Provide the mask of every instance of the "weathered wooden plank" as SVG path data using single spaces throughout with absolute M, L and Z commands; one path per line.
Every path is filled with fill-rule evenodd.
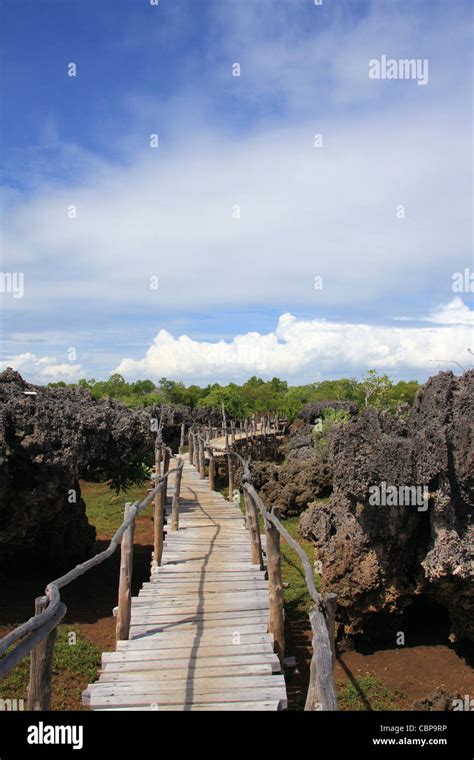
M 282 710 L 281 703 L 277 700 L 269 700 L 258 702 L 230 702 L 194 704 L 190 702 L 178 705 L 162 704 L 150 706 L 136 707 L 100 708 L 96 711 L 104 712 L 113 711 L 192 711 L 257 711 L 257 712 Z
M 194 680 L 191 676 L 183 683 L 171 682 L 167 683 L 151 682 L 116 683 L 112 685 L 98 680 L 94 685 L 94 691 L 106 695 L 111 693 L 120 694 L 140 695 L 178 692 L 185 692 L 191 685 L 195 694 L 204 694 L 215 691 L 223 691 L 227 689 L 237 692 L 246 691 L 252 689 L 285 688 L 284 677 L 278 673 L 269 675 L 249 676 L 218 676 L 211 682 L 206 678 Z
M 194 693 L 189 690 L 184 689 L 180 692 L 166 693 L 135 694 L 131 693 L 118 694 L 111 690 L 107 693 L 89 693 L 87 690 L 84 694 L 84 702 L 94 709 L 98 707 L 117 706 L 127 707 L 132 706 L 149 707 L 160 710 L 163 705 L 178 705 L 182 704 L 205 705 L 214 703 L 221 704 L 231 704 L 272 701 L 279 702 L 282 710 L 287 707 L 286 689 L 279 687 L 275 688 L 254 689 L 233 693 L 222 691 L 209 692 L 205 694 Z
M 160 668 L 136 669 L 123 669 L 116 671 L 106 667 L 101 670 L 100 683 L 134 683 L 138 681 L 155 681 L 161 683 L 177 682 L 179 684 L 192 678 L 193 687 L 202 678 L 215 680 L 223 676 L 238 676 L 243 678 L 247 676 L 268 675 L 272 673 L 272 665 L 265 663 L 258 663 L 218 666 L 213 667 L 208 665 L 203 667 L 192 663 L 179 668 L 164 669 Z
M 209 646 L 237 646 L 255 644 L 261 644 L 271 642 L 273 647 L 273 637 L 261 630 L 246 632 L 238 631 L 238 637 L 234 628 L 223 631 L 219 629 L 204 632 L 199 638 L 199 648 Z M 152 647 L 156 647 L 164 649 L 175 649 L 190 645 L 196 645 L 196 635 L 195 631 L 170 632 L 166 630 L 155 634 L 149 633 L 145 636 L 137 637 L 132 640 L 117 643 L 117 651 L 128 649 L 128 644 L 146 649 Z M 266 628 L 263 624 L 260 628 Z
M 198 650 L 193 657 L 189 656 L 178 659 L 168 658 L 164 661 L 162 653 L 152 653 L 145 649 L 137 660 L 130 656 L 119 661 L 102 658 L 102 672 L 114 672 L 118 673 L 136 671 L 154 671 L 183 670 L 191 668 L 208 672 L 217 667 L 227 668 L 265 665 L 270 667 L 272 671 L 276 672 L 280 670 L 278 657 L 274 653 L 242 654 L 238 656 L 205 656 Z
M 166 660 L 162 659 L 162 655 L 159 645 L 144 641 L 136 640 L 131 642 L 132 646 L 112 652 L 106 652 L 102 654 L 102 662 L 111 662 L 140 661 L 143 658 L 148 658 L 147 661 L 159 660 L 168 663 L 176 659 L 217 658 L 234 660 L 243 657 L 264 656 L 270 656 L 273 660 L 276 656 L 273 651 L 273 646 L 271 642 L 242 644 L 238 645 L 231 643 L 226 645 L 216 646 L 212 643 L 207 645 L 200 644 L 197 650 L 191 644 L 187 647 L 168 648 L 166 655 Z

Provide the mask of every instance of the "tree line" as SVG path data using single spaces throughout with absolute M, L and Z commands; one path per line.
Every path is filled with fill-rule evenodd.
M 368 406 L 394 411 L 405 405 L 411 405 L 421 385 L 416 381 L 400 381 L 394 384 L 389 376 L 372 369 L 359 381 L 354 378 L 345 378 L 334 380 L 325 380 L 304 385 L 289 386 L 287 382 L 276 377 L 267 381 L 254 376 L 241 385 L 234 383 L 223 385 L 216 383 L 203 387 L 193 384 L 187 386 L 182 382 L 162 378 L 157 384 L 147 379 L 129 383 L 119 374 L 112 374 L 107 381 L 81 379 L 76 385 L 63 382 L 49 383 L 48 387 L 80 387 L 89 390 L 95 398 L 114 398 L 133 408 L 164 404 L 174 407 L 190 407 L 221 408 L 223 402 L 228 416 L 240 421 L 258 412 L 279 412 L 290 420 L 294 419 L 307 403 L 329 400 L 350 401 L 361 407 Z

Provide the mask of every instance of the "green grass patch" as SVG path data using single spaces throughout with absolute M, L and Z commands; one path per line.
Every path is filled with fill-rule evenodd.
M 117 496 L 107 483 L 99 483 L 81 482 L 81 495 L 86 504 L 86 511 L 89 523 L 95 526 L 98 534 L 104 534 L 111 537 L 123 521 L 125 502 L 142 501 L 146 494 L 146 484 L 131 487 L 123 491 Z M 146 511 L 152 508 L 148 507 Z
M 369 710 L 378 711 L 389 710 L 391 711 L 400 709 L 400 701 L 403 697 L 402 691 L 398 690 L 391 691 L 386 687 L 374 676 L 356 677 L 355 682 L 351 681 L 347 682 L 343 688 L 338 692 L 338 700 L 340 709 L 347 711 L 365 711 Z
M 97 679 L 97 671 L 101 661 L 101 650 L 96 645 L 79 634 L 74 628 L 73 624 L 60 624 L 57 629 L 57 636 L 54 649 L 52 676 L 53 709 L 58 710 L 73 709 L 80 701 L 81 691 L 90 683 Z M 26 656 L 5 678 L 0 681 L 0 699 L 24 699 L 26 709 L 27 691 L 29 679 L 30 658 Z

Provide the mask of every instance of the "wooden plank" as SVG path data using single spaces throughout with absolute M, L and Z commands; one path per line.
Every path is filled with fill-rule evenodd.
M 183 631 L 179 633 L 163 631 L 157 634 L 151 634 L 126 641 L 117 642 L 117 651 L 129 650 L 129 645 L 135 649 L 141 647 L 145 649 L 152 647 L 167 649 L 179 649 L 195 642 L 196 636 L 195 631 Z M 209 646 L 235 646 L 273 643 L 273 639 L 269 634 L 262 631 L 254 631 L 246 633 L 239 631 L 239 637 L 235 636 L 235 631 L 233 628 L 224 632 L 220 629 L 204 632 L 199 639 L 199 648 Z
M 171 648 L 167 650 L 165 663 L 176 659 L 188 659 L 192 657 L 199 657 L 204 659 L 217 657 L 235 659 L 245 657 L 274 655 L 272 642 L 237 644 L 230 643 L 226 645 L 216 646 L 212 643 L 207 645 L 200 644 L 197 652 L 193 646 Z M 102 662 L 111 662 L 138 661 L 147 657 L 149 661 L 162 658 L 162 654 L 159 645 L 138 640 L 134 640 L 129 647 L 112 652 L 106 652 L 102 654 Z
M 187 657 L 163 659 L 162 653 L 150 653 L 149 649 L 142 652 L 138 659 L 129 656 L 119 661 L 102 658 L 102 672 L 107 672 L 154 671 L 182 670 L 193 667 L 199 670 L 211 670 L 215 667 L 237 667 L 257 665 L 269 666 L 275 673 L 280 671 L 278 657 L 272 652 L 253 654 L 243 654 L 236 656 L 203 656 L 199 649 L 194 653 L 194 657 L 190 656 L 193 651 L 192 648 Z
M 220 677 L 233 675 L 241 677 L 263 675 L 269 675 L 273 672 L 271 665 L 266 663 L 255 663 L 235 665 L 215 666 L 200 666 L 189 663 L 181 668 L 164 669 L 160 668 L 136 669 L 129 668 L 116 671 L 106 667 L 100 673 L 100 683 L 121 683 L 141 681 L 155 681 L 161 683 L 176 682 L 180 684 L 192 677 L 193 686 L 202 678 L 210 678 L 214 680 Z
M 117 706 L 130 707 L 148 707 L 159 710 L 165 705 L 179 705 L 192 703 L 194 705 L 206 705 L 214 703 L 223 704 L 227 703 L 236 706 L 239 702 L 248 703 L 259 703 L 268 701 L 279 702 L 282 710 L 287 707 L 286 689 L 277 687 L 273 688 L 255 689 L 234 693 L 216 691 L 205 694 L 192 694 L 191 700 L 185 688 L 181 692 L 140 694 L 126 693 L 118 694 L 111 690 L 107 693 L 97 693 L 93 692 L 89 695 L 88 689 L 84 694 L 83 699 L 84 703 L 95 709 L 99 707 Z
M 231 702 L 194 704 L 190 702 L 178 705 L 162 704 L 152 706 L 134 707 L 100 708 L 97 711 L 103 712 L 114 711 L 193 711 L 276 711 L 282 709 L 281 704 L 278 700 L 268 700 L 259 702 Z

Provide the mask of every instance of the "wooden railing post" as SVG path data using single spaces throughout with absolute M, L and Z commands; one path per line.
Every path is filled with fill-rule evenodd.
M 215 488 L 215 459 L 211 448 L 209 446 L 207 449 L 209 457 L 208 477 L 209 483 L 209 490 L 214 492 Z
M 162 492 L 165 485 L 161 484 L 161 488 L 155 496 L 153 504 L 154 534 L 154 542 L 153 561 L 156 568 L 161 564 L 161 560 L 163 549 L 164 514 L 164 506 L 162 500 Z
M 228 471 L 228 501 L 232 501 L 233 497 L 234 483 L 234 469 L 233 458 L 229 452 L 227 457 Z
M 200 479 L 205 479 L 205 458 L 204 443 L 203 439 L 201 435 L 199 435 L 199 441 L 198 439 L 199 447 L 199 475 Z
M 33 711 L 46 711 L 50 710 L 51 700 L 51 676 L 54 647 L 57 631 L 56 626 L 49 634 L 32 649 L 30 656 L 30 677 L 28 691 L 28 710 Z M 46 596 L 35 598 L 35 615 L 41 614 L 47 607 L 49 603 Z
M 194 438 L 193 434 L 190 429 L 188 436 L 188 440 L 189 458 L 189 462 L 192 466 L 193 463 L 194 447 Z
M 336 659 L 336 647 L 335 623 L 337 607 L 337 593 L 325 593 L 323 597 L 326 613 L 326 624 L 328 631 L 329 639 L 331 647 L 332 661 L 332 665 L 334 670 Z
M 131 609 L 131 599 L 132 597 L 131 588 L 133 565 L 133 547 L 135 520 L 134 520 L 124 533 L 122 538 L 121 545 L 118 603 L 116 632 L 116 640 L 128 640 L 130 631 Z M 133 506 L 129 501 L 125 506 L 124 515 L 125 520 L 129 517 Z
M 171 531 L 177 531 L 179 528 L 179 508 L 180 490 L 183 470 L 184 464 L 184 460 L 181 459 L 178 466 L 178 470 L 175 475 L 174 491 L 173 496 L 172 508 L 171 513 Z
M 257 565 L 263 570 L 263 558 L 257 510 L 252 498 L 244 487 L 244 501 L 247 518 L 247 526 L 249 530 L 251 550 L 251 560 L 252 564 Z
M 181 423 L 180 439 L 179 450 L 178 450 L 180 455 L 182 455 L 183 454 L 185 438 L 185 422 Z
M 195 432 L 194 439 L 194 449 L 193 464 L 195 468 L 199 471 L 200 464 L 199 453 L 199 434 Z
M 161 472 L 162 450 L 163 445 L 161 441 L 157 441 L 155 445 L 155 481 L 160 478 Z
M 167 476 L 169 470 L 170 462 L 170 451 L 168 447 L 164 445 L 163 450 L 163 476 Z M 164 514 L 164 507 L 167 502 L 167 482 L 168 478 L 165 477 L 163 487 L 160 492 L 163 508 L 163 516 Z
M 266 541 L 266 549 L 267 567 L 269 590 L 269 614 L 268 631 L 274 636 L 274 648 L 283 669 L 285 647 L 284 614 L 284 598 L 281 569 L 281 559 L 280 534 L 277 528 L 269 521 L 265 519 Z M 280 516 L 280 508 L 273 507 L 272 514 L 278 519 Z
M 313 635 L 312 640 L 313 653 L 310 668 L 310 680 L 305 707 L 305 711 L 338 710 L 337 701 L 334 689 L 333 671 L 335 659 L 334 624 L 336 601 L 336 594 L 326 594 L 324 601 L 326 617 L 322 613 L 316 604 L 311 609 L 309 615 Z M 329 638 L 329 647 L 321 646 L 321 642 Z M 328 596 L 330 606 L 326 606 Z
M 225 447 L 227 455 L 228 484 L 228 501 L 232 501 L 233 495 L 234 483 L 233 460 L 232 456 L 230 452 L 229 443 L 229 435 L 227 427 L 227 423 L 225 426 Z M 223 418 L 225 422 L 225 417 L 224 406 L 223 408 Z

